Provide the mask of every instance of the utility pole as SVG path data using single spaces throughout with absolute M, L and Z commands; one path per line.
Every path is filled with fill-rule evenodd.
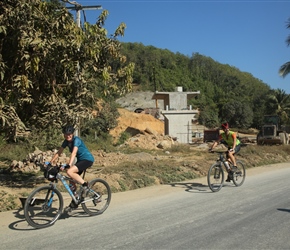
M 67 2 L 70 4 L 75 5 L 70 7 L 65 7 L 68 9 L 77 11 L 76 12 L 76 22 L 78 27 L 81 27 L 81 11 L 84 10 L 97 10 L 102 9 L 102 7 L 101 5 L 87 6 L 83 6 L 74 1 L 73 2 L 69 1 L 64 1 Z
M 81 11 L 88 10 L 97 10 L 102 9 L 102 7 L 101 5 L 87 6 L 83 6 L 75 1 L 65 0 L 62 1 L 70 4 L 75 6 L 71 6 L 65 7 L 70 10 L 75 10 L 76 12 L 76 23 L 79 28 L 81 28 Z M 77 127 L 75 131 L 75 135 L 78 136 L 80 135 L 80 122 L 78 116 L 77 118 Z M 80 66 L 78 61 L 77 66 L 77 76 L 79 80 L 80 69 Z
M 153 67 L 153 75 L 154 89 L 155 94 L 157 91 L 156 80 L 156 76 L 155 67 Z M 156 97 L 155 102 L 156 108 L 158 108 L 158 101 Z

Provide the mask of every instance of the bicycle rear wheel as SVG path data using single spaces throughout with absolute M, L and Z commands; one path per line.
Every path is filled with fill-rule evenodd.
M 237 165 L 237 169 L 233 174 L 233 182 L 235 185 L 236 186 L 241 186 L 244 182 L 246 175 L 246 171 L 244 165 L 241 161 L 237 161 L 236 163 Z
M 214 192 L 216 192 L 220 190 L 222 188 L 224 180 L 224 172 L 221 165 L 218 163 L 214 163 L 210 168 L 208 172 L 207 179 L 209 188 Z
M 54 189 L 50 186 L 44 186 L 35 189 L 27 198 L 24 207 L 24 212 L 25 218 L 29 225 L 35 228 L 43 228 L 48 227 L 54 224 L 61 214 L 63 209 L 63 198 L 60 192 L 56 189 Z
M 101 179 L 95 179 L 88 183 L 90 188 L 86 196 L 82 202 L 81 201 L 81 205 L 84 211 L 88 214 L 92 216 L 102 214 L 108 207 L 110 203 L 111 199 L 111 190 L 107 182 Z

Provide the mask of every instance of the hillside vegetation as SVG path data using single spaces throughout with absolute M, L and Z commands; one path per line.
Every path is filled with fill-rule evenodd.
M 190 56 L 186 56 L 179 53 L 174 53 L 165 49 L 161 49 L 151 46 L 145 46 L 139 43 L 122 43 L 122 51 L 129 61 L 135 63 L 135 69 L 133 75 L 133 82 L 137 84 L 139 90 L 162 91 L 175 91 L 175 86 L 182 86 L 184 91 L 200 91 L 200 95 L 197 99 L 191 100 L 188 104 L 201 111 L 199 122 L 208 127 L 213 127 L 218 126 L 221 122 L 228 121 L 232 127 L 245 128 L 253 127 L 258 129 L 262 124 L 264 114 L 278 114 L 284 124 L 289 123 L 289 96 L 282 89 L 271 89 L 268 84 L 261 81 L 249 73 L 241 71 L 233 65 L 222 64 L 207 56 L 204 56 L 198 53 L 194 53 Z

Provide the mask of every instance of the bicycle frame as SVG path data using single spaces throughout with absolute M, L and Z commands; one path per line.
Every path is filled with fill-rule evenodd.
M 53 225 L 58 220 L 60 215 L 65 212 L 71 212 L 68 210 L 63 210 L 64 201 L 62 192 L 56 187 L 59 180 L 63 185 L 76 205 L 81 205 L 82 209 L 90 216 L 93 216 L 101 214 L 108 208 L 111 200 L 111 191 L 108 183 L 104 180 L 97 178 L 94 179 L 89 182 L 89 188 L 85 189 L 82 185 L 70 177 L 58 172 L 53 176 L 49 177 L 51 181 L 48 185 L 35 188 L 26 199 L 24 205 L 24 216 L 29 225 L 36 228 L 44 228 Z M 75 183 L 79 188 L 78 192 L 79 200 L 75 192 L 72 191 L 69 185 L 69 181 Z M 82 176 L 85 177 L 85 170 Z
M 218 157 L 217 162 L 219 162 L 221 167 L 221 169 L 223 165 L 227 173 L 227 168 L 225 164 L 225 162 L 228 162 L 230 166 L 231 164 L 232 166 L 232 162 L 227 160 L 226 157 L 224 155 L 225 152 L 217 152 L 219 155 L 219 159 Z
M 241 161 L 237 160 L 236 163 L 238 165 L 233 168 L 233 163 L 225 157 L 225 152 L 220 152 L 216 151 L 214 152 L 219 154 L 219 156 L 215 163 L 209 168 L 207 178 L 209 187 L 213 192 L 217 192 L 218 191 L 222 188 L 224 180 L 224 172 L 228 173 L 228 177 L 227 181 L 233 181 L 234 185 L 237 186 L 241 186 L 243 183 L 245 179 L 245 175 L 246 173 L 244 165 Z M 228 162 L 229 166 L 226 166 Z M 230 168 L 231 172 L 229 170 Z M 223 168 L 224 165 L 224 170 Z
M 73 200 L 77 205 L 78 201 L 75 195 L 71 190 L 67 182 L 68 181 L 73 182 L 78 185 L 80 186 L 80 190 L 78 192 L 78 196 L 81 197 L 82 189 L 82 187 L 78 182 L 71 178 L 66 176 L 59 173 L 58 173 L 56 177 L 58 181 L 59 179 L 63 185 Z M 100 195 L 93 191 L 94 190 L 89 190 L 89 192 L 93 192 L 96 198 L 96 199 L 100 198 Z M 86 201 L 82 201 L 82 203 L 88 202 L 92 200 L 93 199 L 87 199 Z M 54 182 L 54 188 L 56 188 L 56 184 Z M 85 171 L 83 174 L 83 179 L 85 175 Z M 53 195 L 52 196 L 53 198 Z
M 77 184 L 78 184 L 77 182 L 70 178 L 59 173 L 57 175 L 57 180 L 60 180 L 63 185 L 75 203 L 77 204 L 78 201 L 77 200 L 74 194 L 71 190 L 66 180 L 72 181 L 73 182 Z

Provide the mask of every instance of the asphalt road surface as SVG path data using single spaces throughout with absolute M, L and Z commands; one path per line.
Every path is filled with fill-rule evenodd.
M 22 210 L 0 213 L 0 249 L 120 249 L 133 250 L 154 249 L 216 249 L 290 249 L 290 181 L 290 163 L 260 167 L 248 170 L 245 182 L 240 188 L 227 183 L 218 193 L 211 192 L 207 185 L 205 178 L 197 179 L 183 183 L 176 183 L 172 185 L 162 185 L 123 193 L 113 194 L 111 205 L 104 214 L 94 217 L 88 217 L 79 209 L 73 217 L 62 217 L 51 227 L 44 229 L 34 229 L 27 224 L 24 218 Z

